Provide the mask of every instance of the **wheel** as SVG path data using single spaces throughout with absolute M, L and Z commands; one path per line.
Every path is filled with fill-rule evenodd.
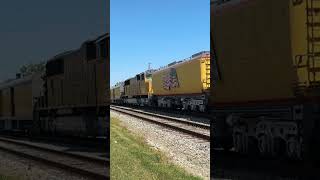
M 303 159 L 302 158 L 302 146 L 297 137 L 290 137 L 287 142 L 287 154 L 290 159 L 299 160 Z

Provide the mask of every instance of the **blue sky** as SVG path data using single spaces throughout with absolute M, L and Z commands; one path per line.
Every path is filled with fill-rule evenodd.
M 111 46 L 110 53 L 110 81 L 111 85 L 124 80 L 148 69 L 148 63 L 151 63 L 151 68 L 158 68 L 174 61 L 183 59 L 189 57 L 193 54 L 201 51 L 210 49 L 210 0 L 110 0 L 110 11 L 110 41 Z

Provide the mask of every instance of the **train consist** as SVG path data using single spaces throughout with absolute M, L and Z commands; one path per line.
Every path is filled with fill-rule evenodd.
M 62 53 L 48 60 L 45 67 L 45 72 L 37 73 L 27 76 L 21 77 L 19 76 L 15 79 L 4 82 L 0 84 L 0 129 L 5 130 L 23 130 L 38 133 L 50 133 L 66 135 L 87 136 L 102 136 L 107 134 L 109 95 L 109 34 L 105 34 L 95 39 L 84 42 L 79 49 Z
M 222 146 L 226 149 L 234 147 L 236 152 L 245 153 L 257 152 L 265 156 L 286 156 L 292 159 L 306 159 L 317 156 L 320 145 L 320 115 L 320 104 L 319 100 L 320 94 L 320 66 L 319 62 L 320 56 L 320 33 L 319 29 L 320 15 L 320 2 L 311 0 L 282 1 L 272 0 L 232 0 L 228 1 L 211 1 L 211 41 L 212 47 L 211 51 L 215 54 L 216 60 L 212 65 L 213 80 L 215 85 L 210 88 L 209 108 L 215 119 L 212 123 L 214 141 L 214 147 Z
M 155 70 L 148 70 L 133 77 L 117 84 L 111 88 L 111 103 L 158 107 L 174 109 L 178 108 L 184 110 L 195 111 L 199 111 L 203 112 L 206 111 L 206 106 L 208 99 L 208 92 L 210 85 L 210 52 L 203 51 L 193 55 L 189 58 L 184 60 L 172 63 L 165 67 Z

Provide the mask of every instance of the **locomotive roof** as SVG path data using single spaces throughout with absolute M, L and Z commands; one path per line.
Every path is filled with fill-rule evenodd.
M 58 54 L 52 58 L 50 59 L 53 60 L 54 60 L 62 57 L 73 53 L 77 51 L 75 50 L 68 50 L 70 51 L 65 51 L 59 54 Z
M 110 88 L 112 89 L 117 88 L 121 86 L 123 86 L 124 82 L 119 82 L 117 83 Z
M 162 67 L 153 72 L 153 73 L 151 74 L 156 73 L 160 72 L 169 68 L 176 67 L 182 64 L 189 62 L 193 60 L 195 60 L 204 56 L 210 55 L 210 51 L 201 51 L 201 52 L 194 54 L 190 57 L 179 61 L 176 61 L 167 65 L 167 66 Z
M 105 34 L 98 36 L 97 38 L 86 40 L 83 44 L 91 42 L 99 43 L 101 41 L 109 37 L 109 33 L 105 33 Z
M 53 61 L 64 56 L 66 56 L 76 52 L 80 50 L 78 49 L 74 50 L 71 50 L 65 51 L 56 55 L 51 58 L 50 59 L 48 62 Z M 83 43 L 82 44 L 82 45 L 86 43 L 93 42 L 97 43 L 109 37 L 109 33 L 104 33 L 106 34 L 101 35 L 96 38 L 92 40 L 88 40 Z
M 109 37 L 109 33 L 106 33 L 96 38 L 95 41 L 98 42 L 103 40 Z
M 12 87 L 22 84 L 32 82 L 33 76 L 35 75 L 27 75 L 29 76 L 22 77 L 18 79 L 14 79 L 10 80 L 0 83 L 0 90 L 10 87 Z

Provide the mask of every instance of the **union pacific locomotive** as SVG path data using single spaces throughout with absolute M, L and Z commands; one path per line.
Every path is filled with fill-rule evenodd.
M 111 103 L 158 107 L 173 109 L 180 108 L 178 109 L 193 111 L 199 111 L 203 112 L 206 110 L 206 106 L 208 99 L 208 90 L 210 86 L 210 52 L 203 51 L 193 55 L 189 58 L 180 61 L 174 62 L 165 67 L 155 70 L 148 70 L 133 77 L 117 84 L 111 88 Z
M 0 84 L 0 129 L 5 130 L 23 130 L 38 133 L 44 133 L 81 136 L 104 136 L 108 132 L 107 127 L 108 127 L 109 83 L 109 34 L 105 34 L 95 39 L 84 42 L 79 49 L 65 52 L 52 58 L 46 63 L 45 72 L 37 73 L 23 77 L 19 76 L 15 79 L 4 82 Z
M 319 100 L 320 94 L 320 45 L 320 2 L 312 0 L 251 0 L 234 0 L 224 1 L 218 0 L 211 2 L 211 50 L 215 55 L 215 61 L 212 65 L 212 70 L 214 85 L 210 90 L 209 109 L 213 115 L 212 130 L 214 147 L 223 147 L 227 149 L 234 147 L 235 151 L 246 154 L 256 152 L 266 156 L 286 156 L 292 159 L 307 159 L 318 154 L 320 147 L 320 104 Z

